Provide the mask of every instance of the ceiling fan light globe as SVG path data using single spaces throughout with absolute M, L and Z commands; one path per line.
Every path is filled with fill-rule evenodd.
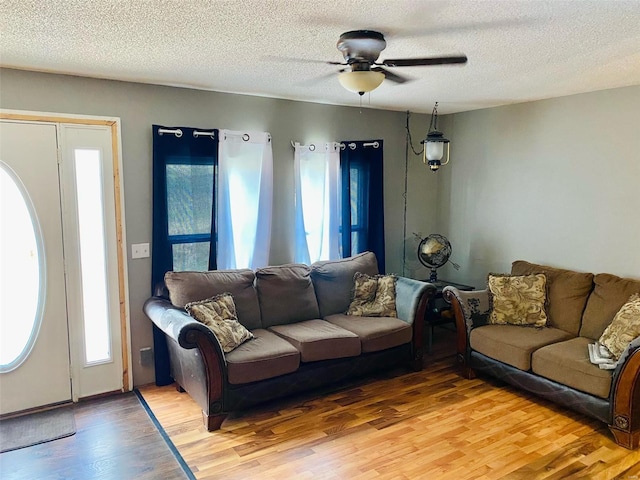
M 358 93 L 361 95 L 365 92 L 369 92 L 377 88 L 383 81 L 385 77 L 383 73 L 372 71 L 353 71 L 349 72 L 343 72 L 338 75 L 338 79 L 341 85 L 346 89 L 353 92 Z

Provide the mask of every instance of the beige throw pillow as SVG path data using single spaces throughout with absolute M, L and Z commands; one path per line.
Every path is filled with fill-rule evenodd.
M 346 313 L 348 315 L 359 316 L 382 317 L 397 317 L 396 304 L 396 290 L 395 286 L 397 277 L 393 275 L 381 275 L 371 276 L 358 272 L 354 276 L 354 287 L 352 293 L 352 300 Z
M 631 296 L 627 302 L 620 309 L 615 316 L 611 324 L 607 326 L 598 342 L 605 347 L 617 361 L 627 347 L 636 337 L 640 336 L 640 293 L 636 293 Z
M 491 309 L 489 319 L 489 324 L 504 324 L 541 327 L 545 327 L 548 319 L 545 309 L 546 295 L 546 276 L 542 274 L 515 276 L 490 274 L 488 278 L 488 286 L 490 294 Z
M 235 305 L 231 293 L 224 293 L 205 300 L 187 303 L 184 307 L 191 316 L 211 329 L 218 340 L 224 352 L 228 353 L 247 340 L 254 338 L 253 334 L 238 322 Z

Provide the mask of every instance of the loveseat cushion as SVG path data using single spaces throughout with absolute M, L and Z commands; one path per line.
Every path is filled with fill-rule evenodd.
M 572 337 L 569 333 L 552 327 L 538 328 L 509 325 L 485 325 L 472 330 L 470 334 L 470 345 L 472 349 L 494 359 L 510 365 L 521 370 L 527 371 L 531 369 L 531 357 L 533 352 L 544 346 L 566 340 Z
M 318 302 L 321 319 L 329 315 L 346 312 L 351 302 L 351 296 L 354 285 L 354 275 L 358 272 L 375 277 L 379 273 L 376 256 L 371 252 L 365 252 L 354 256 L 337 260 L 315 262 L 311 267 L 311 274 Z
M 602 398 L 609 398 L 612 379 L 612 371 L 600 369 L 597 365 L 593 365 L 589 360 L 588 349 L 587 345 L 593 341 L 584 337 L 577 337 L 566 341 L 546 346 L 534 352 L 532 358 L 532 371 L 539 375 L 562 384 Z
M 284 339 L 265 329 L 252 330 L 254 338 L 250 341 L 243 344 L 225 355 L 227 364 L 228 380 L 230 384 L 242 384 L 257 381 L 282 375 L 296 371 L 300 363 L 300 354 L 296 348 Z
M 605 273 L 595 275 L 594 280 L 595 287 L 589 298 L 583 315 L 582 326 L 580 330 L 580 336 L 589 338 L 593 340 L 599 339 L 605 329 L 612 321 L 615 315 L 620 309 L 629 299 L 632 294 L 640 292 L 640 280 L 628 279 Z
M 323 320 L 316 319 L 285 325 L 271 326 L 270 330 L 288 341 L 300 352 L 301 360 L 307 362 L 355 356 L 361 354 L 361 343 L 357 335 Z
M 310 268 L 302 264 L 288 264 L 263 268 L 256 270 L 256 283 L 263 327 L 267 328 L 272 326 L 319 318 L 318 304 L 310 275 Z
M 250 330 L 262 327 L 258 298 L 254 285 L 255 273 L 249 269 L 238 269 L 236 270 L 219 270 L 203 272 L 176 272 L 170 271 L 165 274 L 165 283 L 169 292 L 169 296 L 173 305 L 182 308 L 188 303 L 207 299 L 226 292 L 230 293 L 233 297 L 239 322 Z
M 549 319 L 548 325 L 557 328 L 564 330 L 576 336 L 580 329 L 582 315 L 590 293 L 593 287 L 593 273 L 583 273 L 530 263 L 522 260 L 518 260 L 512 263 L 511 274 L 516 275 L 525 275 L 543 273 L 547 279 L 547 312 Z
M 413 333 L 411 325 L 397 318 L 387 317 L 365 317 L 349 316 L 345 314 L 335 314 L 325 318 L 326 321 L 338 326 L 355 334 L 359 337 L 361 344 L 361 349 L 363 353 L 384 350 L 411 342 Z

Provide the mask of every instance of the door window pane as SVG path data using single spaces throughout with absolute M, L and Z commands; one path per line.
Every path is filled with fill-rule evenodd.
M 82 302 L 85 348 L 85 360 L 87 364 L 111 360 L 111 346 L 107 282 L 106 246 L 102 181 L 102 166 L 100 150 L 75 149 L 75 170 L 80 256 L 80 266 L 82 282 Z
M 7 165 L 0 161 L 0 265 L 2 265 L 0 277 L 0 372 L 10 371 L 18 367 L 28 356 L 35 342 L 42 319 L 42 310 L 44 299 L 44 261 L 37 222 L 28 197 L 21 183 Z

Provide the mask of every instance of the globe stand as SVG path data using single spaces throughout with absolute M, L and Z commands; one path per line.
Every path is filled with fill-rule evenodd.
M 434 283 L 437 282 L 437 269 L 435 268 L 431 268 L 431 270 L 429 280 L 430 283 Z

